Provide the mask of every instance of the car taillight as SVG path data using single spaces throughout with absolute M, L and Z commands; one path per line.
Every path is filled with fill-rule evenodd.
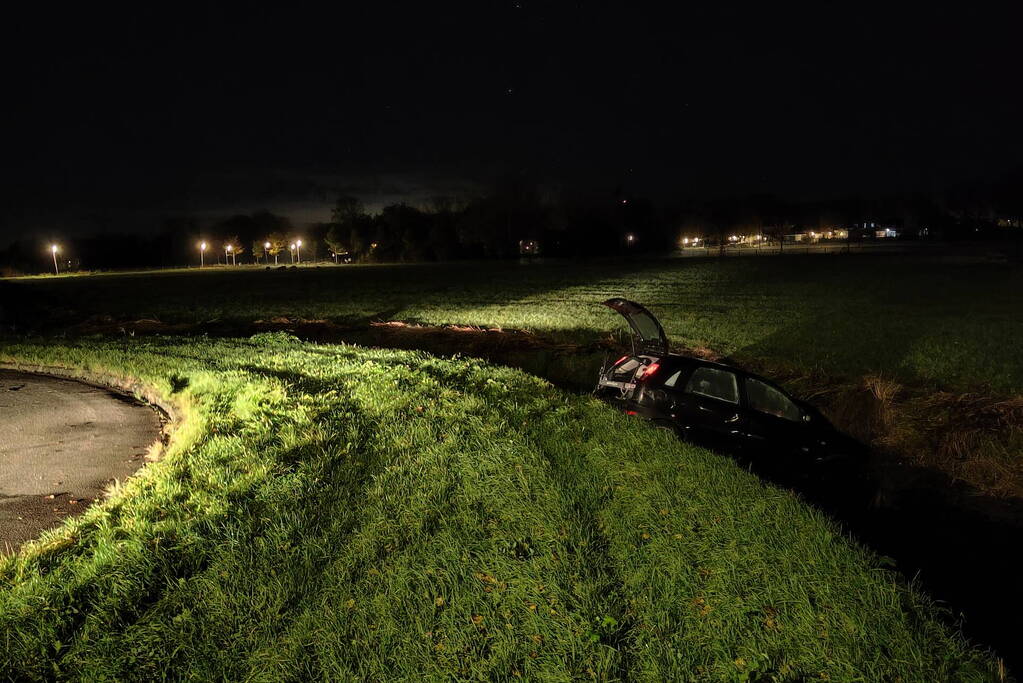
M 612 367 L 616 367 L 626 360 L 631 356 L 628 355 L 624 355 L 616 361 L 615 362 L 612 366 Z
M 637 371 L 635 379 L 638 380 L 650 377 L 660 368 L 659 363 L 655 362 L 649 365 L 642 367 Z

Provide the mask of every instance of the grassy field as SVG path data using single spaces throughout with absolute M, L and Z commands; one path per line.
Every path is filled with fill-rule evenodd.
M 588 398 L 566 395 L 536 377 L 469 359 L 443 360 L 417 353 L 307 344 L 275 333 L 246 340 L 168 339 L 0 344 L 0 361 L 65 366 L 85 373 L 141 380 L 185 416 L 163 458 L 120 486 L 111 499 L 0 562 L 0 670 L 14 678 L 261 680 L 470 678 L 704 680 L 991 680 L 993 659 L 963 642 L 928 602 L 817 512 L 787 492 L 765 485 L 729 460 L 678 442 Z M 290 282 L 291 288 L 379 277 L 374 269 L 354 269 Z M 577 292 L 546 299 L 570 298 L 581 311 L 586 298 Z M 435 322 L 464 309 L 437 309 Z M 486 315 L 512 315 L 494 303 Z M 225 275 L 201 276 L 210 286 Z
M 741 360 L 790 365 L 838 376 L 880 373 L 911 383 L 1002 394 L 1023 392 L 1023 358 L 1017 341 L 1023 336 L 1023 271 L 1006 265 L 950 262 L 915 254 L 852 255 L 590 264 L 558 263 L 523 265 L 508 263 L 328 267 L 273 271 L 216 269 L 15 280 L 8 282 L 12 300 L 27 302 L 29 318 L 72 323 L 101 315 L 120 320 L 155 319 L 172 324 L 296 317 L 356 323 L 375 319 L 520 328 L 585 342 L 624 327 L 621 319 L 597 304 L 608 296 L 621 295 L 643 302 L 660 317 L 674 344 L 706 348 Z

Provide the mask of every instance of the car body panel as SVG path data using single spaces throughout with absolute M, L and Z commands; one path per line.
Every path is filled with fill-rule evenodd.
M 741 402 L 733 402 L 711 396 L 688 391 L 688 379 L 699 366 L 682 375 L 674 387 L 664 389 L 670 410 L 669 415 L 672 420 L 681 424 L 686 433 L 697 437 L 701 436 L 715 440 L 722 438 L 734 438 L 742 432 L 744 418 Z

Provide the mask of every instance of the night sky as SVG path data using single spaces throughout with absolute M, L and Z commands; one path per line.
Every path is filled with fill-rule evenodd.
M 598 192 L 625 191 L 668 202 L 678 198 L 773 193 L 788 199 L 939 191 L 958 183 L 992 180 L 1023 162 L 1020 16 L 963 8 L 898 14 L 848 3 L 801 12 L 776 10 L 666 11 L 655 4 L 521 2 L 370 4 L 358 10 L 337 2 L 329 13 L 295 5 L 281 10 L 137 8 L 135 15 L 89 3 L 72 10 L 56 7 L 5 15 L 2 173 L 5 192 L 0 241 L 67 223 L 132 223 L 137 217 L 190 213 L 204 215 L 268 208 L 309 220 L 325 218 L 338 192 L 357 193 L 369 203 L 472 191 L 505 174 L 519 174 L 551 187 Z

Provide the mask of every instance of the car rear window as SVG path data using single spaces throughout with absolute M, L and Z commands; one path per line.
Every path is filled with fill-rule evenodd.
M 614 379 L 623 379 L 632 375 L 640 365 L 641 363 L 639 359 L 633 357 L 626 360 L 621 363 L 614 368 L 612 375 Z
M 738 404 L 739 398 L 738 385 L 736 375 L 730 371 L 707 367 L 700 367 L 695 370 L 686 386 L 685 392 L 689 393 L 706 396 Z
M 649 340 L 656 340 L 660 338 L 660 331 L 657 323 L 653 318 L 648 315 L 643 314 L 635 315 L 631 318 L 635 323 L 641 338 Z

